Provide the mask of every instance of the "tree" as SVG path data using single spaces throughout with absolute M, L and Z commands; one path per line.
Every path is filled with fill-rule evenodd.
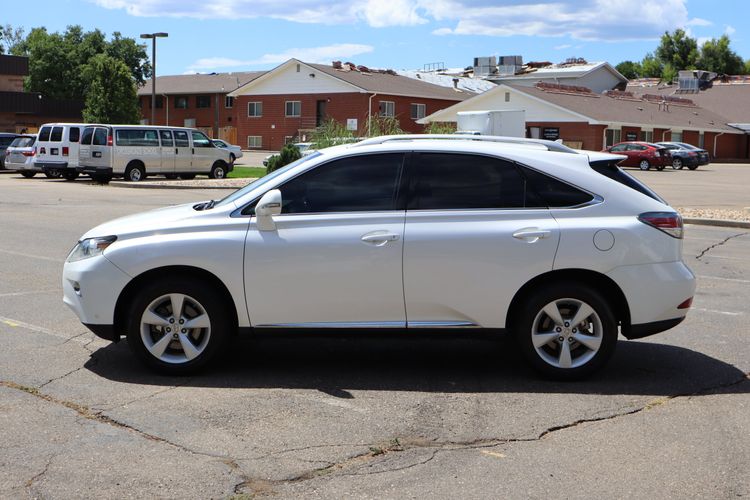
M 625 77 L 629 79 L 635 79 L 640 77 L 643 70 L 640 63 L 636 62 L 628 61 L 624 61 L 616 65 L 615 69 Z
M 663 82 L 672 83 L 678 76 L 678 70 L 671 64 L 667 62 L 662 69 L 662 74 L 661 78 Z
M 82 76 L 89 81 L 83 113 L 84 122 L 95 123 L 107 123 L 130 124 L 138 123 L 141 115 L 138 103 L 136 87 L 129 69 L 123 61 L 114 58 L 105 54 L 99 54 L 94 56 L 86 66 Z
M 23 28 L 13 28 L 9 23 L 3 26 L 0 26 L 0 54 L 7 53 L 13 53 L 14 48 L 23 41 Z
M 746 60 L 748 61 L 745 61 L 743 73 L 745 75 L 750 75 L 750 59 Z
M 269 173 L 297 160 L 301 158 L 301 151 L 292 143 L 286 143 L 278 155 L 274 155 L 268 160 L 267 173 Z
M 29 74 L 25 82 L 26 91 L 40 92 L 50 97 L 62 99 L 76 99 L 83 100 L 86 96 L 89 83 L 83 76 L 85 68 L 96 55 L 105 54 L 124 63 L 134 84 L 143 84 L 151 74 L 151 67 L 147 60 L 145 46 L 139 45 L 131 38 L 123 38 L 119 32 L 114 33 L 112 40 L 108 42 L 104 33 L 97 29 L 85 33 L 80 25 L 68 26 L 64 33 L 50 33 L 44 28 L 33 28 L 28 36 L 14 47 L 14 54 L 29 57 Z
M 727 35 L 723 35 L 718 39 L 712 39 L 704 43 L 701 49 L 701 54 L 698 63 L 700 69 L 710 71 L 721 74 L 741 74 L 745 69 L 745 64 L 740 56 L 730 49 L 730 40 Z
M 696 39 L 687 36 L 685 31 L 681 29 L 677 29 L 671 35 L 668 31 L 662 35 L 660 44 L 655 51 L 655 56 L 663 66 L 669 64 L 677 71 L 695 68 L 699 55 Z
M 662 73 L 663 67 L 661 63 L 649 52 L 644 58 L 641 63 L 642 77 L 651 78 L 662 78 Z

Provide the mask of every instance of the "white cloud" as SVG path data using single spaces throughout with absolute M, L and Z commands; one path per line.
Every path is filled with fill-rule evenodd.
M 357 44 L 336 44 L 328 46 L 304 48 L 292 48 L 280 53 L 272 54 L 264 54 L 260 58 L 244 60 L 219 57 L 199 59 L 188 67 L 187 73 L 199 71 L 210 71 L 231 68 L 240 68 L 245 69 L 249 67 L 280 64 L 290 59 L 295 58 L 308 63 L 318 63 L 327 64 L 334 60 L 349 58 L 358 55 L 373 52 L 373 46 Z
M 713 24 L 705 19 L 689 17 L 685 0 L 498 0 L 287 0 L 283 2 L 271 0 L 88 0 L 106 8 L 123 10 L 132 16 L 151 17 L 181 17 L 223 19 L 275 18 L 294 22 L 332 25 L 362 23 L 372 27 L 413 26 L 431 23 L 436 24 L 433 35 L 479 35 L 501 37 L 518 35 L 556 37 L 567 36 L 574 39 L 607 41 L 656 39 L 666 31 L 671 31 L 678 27 L 707 26 Z
M 552 48 L 555 50 L 562 50 L 567 49 L 572 47 L 572 44 L 561 44 L 563 45 L 558 45 Z
M 724 34 L 725 34 L 729 36 L 733 35 L 736 31 L 736 30 L 733 26 L 729 25 L 728 24 L 725 28 Z

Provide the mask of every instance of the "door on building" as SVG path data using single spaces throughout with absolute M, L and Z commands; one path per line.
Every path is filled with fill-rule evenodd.
M 316 103 L 316 127 L 322 125 L 326 118 L 326 110 L 327 100 L 318 100 Z

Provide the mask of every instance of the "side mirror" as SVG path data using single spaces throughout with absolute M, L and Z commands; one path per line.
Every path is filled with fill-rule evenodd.
M 276 226 L 272 216 L 281 214 L 282 198 L 280 190 L 277 189 L 269 191 L 263 195 L 256 206 L 255 211 L 258 229 L 262 231 L 272 231 L 276 230 Z

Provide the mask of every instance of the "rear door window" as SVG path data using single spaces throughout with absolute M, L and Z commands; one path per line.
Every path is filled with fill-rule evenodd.
M 107 130 L 103 128 L 96 128 L 94 134 L 92 142 L 93 145 L 98 145 L 102 146 L 107 145 Z
M 53 127 L 50 136 L 49 140 L 52 142 L 62 142 L 63 128 L 62 126 L 55 126 L 57 127 Z
M 81 139 L 81 144 L 86 145 L 91 145 L 93 136 L 94 134 L 94 127 L 88 127 L 84 129 Z
M 51 131 L 52 127 L 42 127 L 39 134 L 39 140 L 42 141 L 49 141 Z
M 513 163 L 502 159 L 478 155 L 443 153 L 423 153 L 413 155 L 414 175 L 412 182 L 412 194 L 408 209 L 425 210 L 498 209 L 508 209 L 538 207 L 544 205 L 533 192 L 526 189 L 526 181 Z
M 173 147 L 174 145 L 173 139 L 172 136 L 172 132 L 168 130 L 160 130 L 161 145 L 164 147 Z
M 69 131 L 69 141 L 72 143 L 77 143 L 79 142 L 80 134 L 80 128 L 78 127 L 71 127 Z

